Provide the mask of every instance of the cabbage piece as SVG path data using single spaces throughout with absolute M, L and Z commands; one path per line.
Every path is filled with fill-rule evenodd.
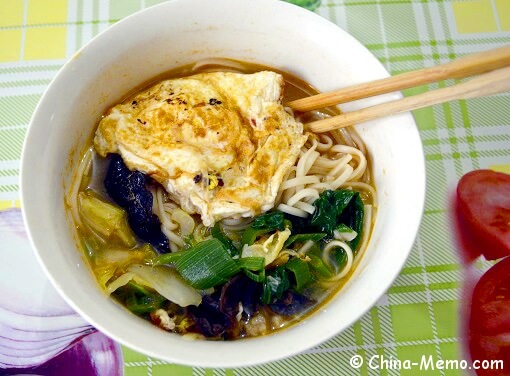
M 108 282 L 113 276 L 124 272 L 129 265 L 134 264 L 152 263 L 152 261 L 157 255 L 153 248 L 148 243 L 138 248 L 132 249 L 106 249 L 95 252 L 92 258 L 92 265 L 93 271 L 100 285 L 105 289 Z
M 117 267 L 115 265 L 109 266 L 93 267 L 94 276 L 95 275 L 98 282 L 103 289 L 106 289 L 108 283 L 112 278 L 115 274 Z
M 135 278 L 135 274 L 128 272 L 126 272 L 107 285 L 106 291 L 107 295 L 110 295 L 118 289 L 126 285 L 132 280 Z
M 136 240 L 132 231 L 128 224 L 127 219 L 126 212 L 122 209 L 114 205 L 102 200 L 97 197 L 90 191 L 80 192 L 78 196 L 79 202 L 79 212 L 84 223 L 94 232 L 106 238 L 119 243 L 128 247 L 132 247 L 136 244 Z
M 278 231 L 265 240 L 261 243 L 257 243 L 250 245 L 245 244 L 242 250 L 241 258 L 250 257 L 263 257 L 265 260 L 265 264 L 266 266 L 273 262 L 278 256 L 278 255 L 283 248 L 284 244 L 291 234 L 291 230 L 287 228 L 282 231 Z
M 130 264 L 150 263 L 157 255 L 153 248 L 148 244 L 144 244 L 143 246 L 133 249 L 108 249 L 96 252 L 93 257 L 94 265 L 98 267 L 105 266 L 114 265 L 119 268 L 125 267 Z
M 153 289 L 170 301 L 175 303 L 182 307 L 193 305 L 197 306 L 202 302 L 202 297 L 200 293 L 185 282 L 174 268 L 166 266 L 157 266 L 153 267 L 144 265 L 132 265 L 127 268 L 128 272 L 132 273 L 136 282 Z

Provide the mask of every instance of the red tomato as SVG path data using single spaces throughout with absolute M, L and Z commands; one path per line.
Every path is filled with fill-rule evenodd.
M 510 257 L 507 257 L 489 269 L 478 282 L 473 292 L 469 323 L 469 346 L 472 360 L 504 360 L 504 369 L 477 370 L 478 376 L 510 376 Z
M 466 174 L 460 179 L 457 189 L 456 212 L 461 241 L 468 260 L 473 260 L 481 254 L 488 260 L 495 260 L 510 255 L 510 175 L 488 170 L 477 170 Z

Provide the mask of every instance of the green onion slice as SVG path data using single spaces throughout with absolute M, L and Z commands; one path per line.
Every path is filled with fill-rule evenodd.
M 254 271 L 259 271 L 264 269 L 265 263 L 265 258 L 263 257 L 246 257 L 238 259 L 238 263 L 239 267 L 243 269 Z
M 261 283 L 265 281 L 265 257 L 244 257 L 237 260 L 238 265 L 248 277 L 256 282 Z
M 181 251 L 173 252 L 163 254 L 154 259 L 154 265 L 158 265 L 173 264 L 189 251 L 190 250 L 185 250 Z
M 299 292 L 303 290 L 306 286 L 313 282 L 313 277 L 311 273 L 309 268 L 308 263 L 298 258 L 294 258 L 285 264 L 285 268 L 294 274 L 294 278 L 296 282 L 296 290 Z
M 216 222 L 216 223 L 213 228 L 212 226 L 211 233 L 212 237 L 218 239 L 225 247 L 229 252 L 231 256 L 235 256 L 239 254 L 239 251 L 235 246 L 232 241 L 222 230 L 220 226 L 220 222 Z
M 327 235 L 324 233 L 306 233 L 302 234 L 298 234 L 290 236 L 284 244 L 284 248 L 286 248 L 296 242 L 299 243 L 303 243 L 309 240 L 311 240 L 315 242 L 319 241 L 325 237 Z
M 257 229 L 250 227 L 244 231 L 242 236 L 241 243 L 243 245 L 245 244 L 250 245 L 254 244 L 256 240 L 258 237 L 271 232 L 274 230 L 270 229 Z
M 318 255 L 308 253 L 306 257 L 310 257 L 309 266 L 317 277 L 321 279 L 327 279 L 331 278 L 335 275 L 334 274 L 323 261 L 322 258 L 317 256 Z
M 197 289 L 207 289 L 224 283 L 240 271 L 238 264 L 229 254 L 222 242 L 215 238 L 212 238 L 199 243 L 184 253 L 179 259 L 175 261 L 175 266 L 177 270 L 186 281 L 192 286 Z
M 251 271 L 247 269 L 243 269 L 244 274 L 254 281 L 258 283 L 262 283 L 265 282 L 266 278 L 265 271 L 263 268 L 258 274 Z

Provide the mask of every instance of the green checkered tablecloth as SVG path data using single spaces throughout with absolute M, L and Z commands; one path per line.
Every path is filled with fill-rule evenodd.
M 325 343 L 298 356 L 265 365 L 240 369 L 204 369 L 173 365 L 123 348 L 125 375 L 405 375 L 462 375 L 462 370 L 419 370 L 371 369 L 365 364 L 358 370 L 350 367 L 349 360 L 356 353 L 367 359 L 375 355 L 402 360 L 419 361 L 422 354 L 431 355 L 434 360 L 450 360 L 466 358 L 459 344 L 459 312 L 463 273 L 452 242 L 452 230 L 448 220 L 448 196 L 460 176 L 471 169 L 488 168 L 510 172 L 510 95 L 506 93 L 494 97 L 448 103 L 414 112 L 426 153 L 427 181 L 426 209 L 420 231 L 409 260 L 393 285 L 374 307 L 349 329 Z M 30 117 L 44 90 L 58 70 L 83 44 L 118 20 L 143 8 L 161 2 L 154 0 L 0 0 L 0 209 L 19 206 L 19 161 L 22 143 Z M 344 28 L 372 51 L 392 74 L 428 67 L 463 55 L 493 48 L 510 43 L 510 0 L 322 0 L 315 12 Z M 451 84 L 447 82 L 406 90 L 405 95 L 411 95 Z M 484 270 L 488 266 L 480 262 L 478 267 Z

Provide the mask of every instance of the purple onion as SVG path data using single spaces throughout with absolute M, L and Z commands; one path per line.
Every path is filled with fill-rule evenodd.
M 12 367 L 2 370 L 9 374 L 44 375 L 69 375 L 78 374 L 82 376 L 121 376 L 123 373 L 123 360 L 120 346 L 112 340 L 99 332 L 95 332 L 86 336 L 52 359 L 38 366 L 23 369 L 22 371 L 16 367 Z
M 0 243 L 2 247 L 0 254 L 0 291 L 2 295 L 0 302 L 0 368 L 22 368 L 31 370 L 50 361 L 59 354 L 67 353 L 66 349 L 74 349 L 81 338 L 95 330 L 63 300 L 45 276 L 34 255 L 23 226 L 23 222 L 20 209 L 10 209 L 5 211 L 0 211 Z M 92 353 L 80 356 L 91 357 Z

